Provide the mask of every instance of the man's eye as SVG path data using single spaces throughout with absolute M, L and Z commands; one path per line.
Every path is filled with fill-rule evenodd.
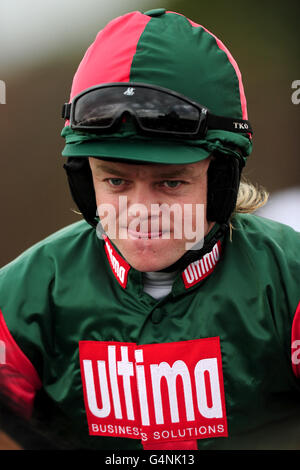
M 111 184 L 113 186 L 119 186 L 123 184 L 124 182 L 124 180 L 120 178 L 109 178 L 108 180 L 110 185 Z
M 168 188 L 170 189 L 175 188 L 176 188 L 181 185 L 182 182 L 180 181 L 171 180 L 167 180 L 163 182 L 163 185 Z

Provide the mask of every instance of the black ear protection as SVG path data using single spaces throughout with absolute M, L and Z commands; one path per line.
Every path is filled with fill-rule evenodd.
M 243 166 L 238 158 L 222 154 L 215 154 L 211 161 L 208 169 L 207 212 L 207 220 L 214 221 L 223 224 L 227 223 L 235 207 L 236 203 L 239 186 L 242 167 Z M 98 223 L 96 216 L 96 212 L 97 208 L 93 183 L 92 175 L 88 159 L 87 157 L 69 157 L 64 167 L 67 174 L 68 181 L 72 197 L 75 203 L 85 219 L 91 226 L 96 227 Z
M 89 161 L 87 157 L 69 157 L 66 164 L 63 165 L 66 172 L 71 193 L 73 200 L 84 218 L 91 226 L 96 227 L 98 222 L 96 216 L 97 207 L 93 182 Z
M 207 176 L 207 221 L 214 221 L 220 224 L 227 224 L 235 208 L 236 204 L 242 170 L 244 163 L 236 157 L 222 154 L 214 154 L 209 166 Z

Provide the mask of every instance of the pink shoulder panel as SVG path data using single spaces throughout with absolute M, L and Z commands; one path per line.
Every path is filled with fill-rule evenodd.
M 9 331 L 4 319 L 2 312 L 0 310 L 0 389 L 2 398 L 6 397 L 9 404 L 20 414 L 27 418 L 31 416 L 35 394 L 37 390 L 41 387 L 41 382 L 35 368 L 17 344 Z

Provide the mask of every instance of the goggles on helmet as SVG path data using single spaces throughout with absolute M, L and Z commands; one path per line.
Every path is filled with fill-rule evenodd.
M 113 83 L 95 86 L 85 90 L 73 98 L 72 102 L 63 104 L 62 117 L 70 121 L 70 127 L 75 130 L 98 134 L 115 133 L 128 114 L 134 119 L 138 132 L 147 135 L 191 139 L 203 139 L 209 129 L 224 130 L 246 134 L 252 134 L 252 129 L 249 121 L 214 115 L 205 107 L 193 101 L 182 95 L 165 88 L 141 83 Z

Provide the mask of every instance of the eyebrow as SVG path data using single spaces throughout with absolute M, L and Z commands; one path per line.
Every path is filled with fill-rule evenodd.
M 169 168 L 165 171 L 158 171 L 157 177 L 164 178 L 173 178 L 181 176 L 181 177 L 188 176 L 192 176 L 194 168 L 189 167 L 185 167 L 183 168 L 171 169 Z M 113 167 L 110 166 L 105 163 L 99 163 L 96 167 L 108 173 L 109 173 L 122 177 L 128 176 L 128 171 L 123 171 L 117 168 Z
M 96 167 L 98 169 L 100 169 L 108 173 L 114 174 L 118 176 L 126 176 L 127 173 L 126 172 L 124 173 L 123 171 L 113 167 L 109 167 L 111 166 L 104 164 L 100 163 L 102 164 L 97 164 Z
M 180 177 L 188 176 L 192 176 L 193 174 L 193 169 L 189 167 L 184 167 L 186 168 L 176 169 L 172 169 L 174 170 L 169 169 L 166 171 L 161 173 L 161 177 L 170 178 L 177 177 L 182 176 Z

